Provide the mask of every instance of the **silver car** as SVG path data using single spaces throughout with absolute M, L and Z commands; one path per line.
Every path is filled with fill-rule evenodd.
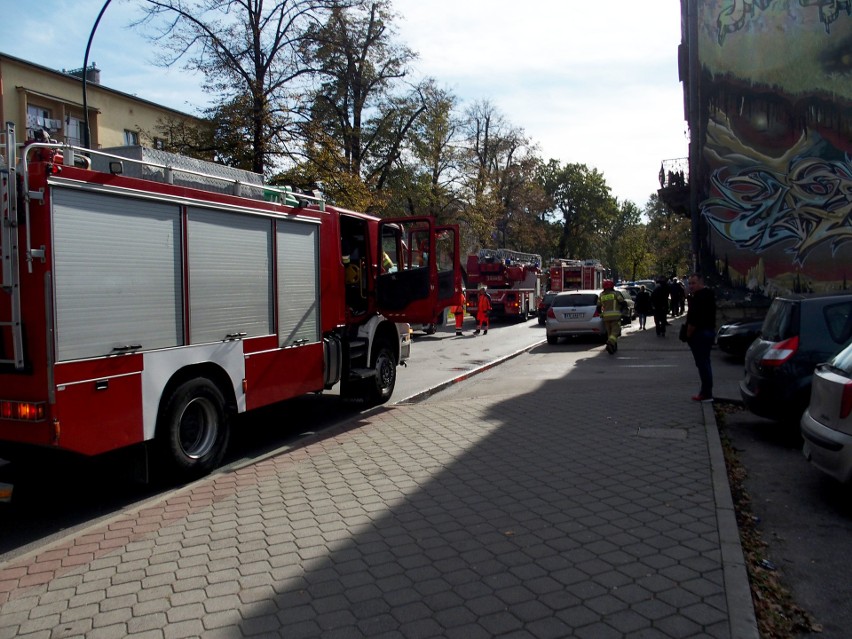
M 555 297 L 546 317 L 546 336 L 549 344 L 556 344 L 560 337 L 568 337 L 585 335 L 598 337 L 601 341 L 605 341 L 606 335 L 602 319 L 598 310 L 599 294 L 597 290 L 577 290 L 560 293 Z
M 803 452 L 806 458 L 817 468 L 840 482 L 849 483 L 852 479 L 852 343 L 826 363 L 818 365 L 813 376 L 810 403 L 800 421 L 801 431 L 804 441 Z

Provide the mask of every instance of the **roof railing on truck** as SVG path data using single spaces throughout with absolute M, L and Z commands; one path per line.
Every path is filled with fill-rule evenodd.
M 21 158 L 22 173 L 26 179 L 27 169 L 30 156 L 40 149 L 53 149 L 64 165 L 81 166 L 106 173 L 119 174 L 170 184 L 175 184 L 248 198 L 269 201 L 296 207 L 314 203 L 321 210 L 326 209 L 323 196 L 296 191 L 291 187 L 265 184 L 259 174 L 233 168 L 207 161 L 140 146 L 118 147 L 108 150 L 91 150 L 72 145 L 52 142 L 35 142 L 25 146 Z
M 282 204 L 294 207 L 305 207 L 312 203 L 325 212 L 325 201 L 321 196 L 299 192 L 290 187 L 283 187 L 265 184 L 259 174 L 180 155 L 139 146 L 117 147 L 109 151 L 87 149 L 69 144 L 39 141 L 16 145 L 7 141 L 15 139 L 15 124 L 7 121 L 5 135 L 8 147 L 3 170 L 13 176 L 16 169 L 16 156 L 20 151 L 20 170 L 23 185 L 29 184 L 28 171 L 31 156 L 37 156 L 40 161 L 49 160 L 71 166 L 154 181 Z M 31 273 L 33 259 L 45 260 L 45 247 L 33 249 L 30 234 L 30 200 L 43 201 L 44 192 L 27 190 L 24 194 L 24 222 L 26 230 L 26 262 Z M 6 250 L 3 255 L 9 255 L 10 251 Z

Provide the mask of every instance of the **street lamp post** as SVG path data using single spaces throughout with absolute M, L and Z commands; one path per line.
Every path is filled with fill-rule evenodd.
M 111 0 L 106 0 L 98 15 L 90 33 L 85 52 L 82 77 L 82 85 L 84 129 L 83 134 L 84 148 L 91 149 L 91 141 L 89 116 L 87 94 L 87 72 L 89 55 L 94 35 L 101 19 Z

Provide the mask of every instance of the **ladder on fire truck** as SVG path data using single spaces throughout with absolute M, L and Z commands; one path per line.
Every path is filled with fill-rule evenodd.
M 0 319 L 0 364 L 13 364 L 17 370 L 24 367 L 22 326 L 21 315 L 17 202 L 17 182 L 15 157 L 16 151 L 14 122 L 7 122 L 5 134 L 5 158 L 4 165 L 0 170 L 0 234 L 0 271 L 2 275 L 2 290 L 4 295 L 10 295 L 9 315 Z M 7 343 L 11 343 L 12 350 L 10 358 L 4 350 Z M 7 342 L 7 335 L 12 336 Z
M 481 263 L 489 260 L 502 262 L 507 265 L 515 264 L 520 265 L 526 264 L 538 267 L 542 266 L 542 259 L 540 255 L 520 252 L 502 248 L 500 249 L 481 249 L 478 256 Z

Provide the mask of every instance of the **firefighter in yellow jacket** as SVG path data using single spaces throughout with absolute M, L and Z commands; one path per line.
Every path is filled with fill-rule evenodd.
M 621 329 L 622 309 L 626 303 L 622 292 L 614 290 L 614 284 L 612 280 L 604 280 L 603 285 L 603 290 L 600 295 L 599 300 L 600 311 L 607 337 L 606 349 L 610 354 L 614 354 L 617 350 L 617 340 L 621 333 Z

